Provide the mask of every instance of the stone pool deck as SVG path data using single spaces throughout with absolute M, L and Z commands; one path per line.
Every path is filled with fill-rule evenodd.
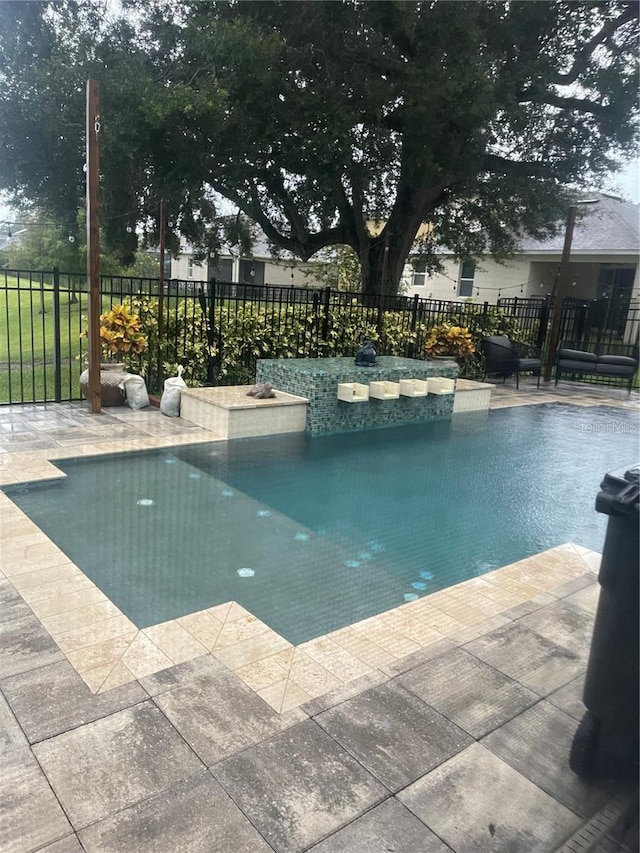
M 233 603 L 139 633 L 71 563 L 4 499 L 0 502 L 0 739 L 3 771 L 0 775 L 0 850 L 5 851 L 208 851 L 229 853 L 279 851 L 430 853 L 434 851 L 636 851 L 637 798 L 632 780 L 602 779 L 587 785 L 567 768 L 568 747 L 582 713 L 581 690 L 597 597 L 597 555 L 570 543 L 297 647 L 274 647 L 278 636 Z M 52 477 L 56 458 L 215 440 L 217 435 L 152 411 L 111 410 L 91 417 L 81 404 L 0 408 L 0 483 Z M 553 391 L 523 382 L 519 391 L 498 384 L 493 396 L 493 407 L 555 401 L 639 409 L 638 395 L 566 385 Z

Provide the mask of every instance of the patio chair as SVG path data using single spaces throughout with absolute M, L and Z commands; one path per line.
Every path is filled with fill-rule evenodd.
M 519 388 L 519 374 L 530 372 L 537 376 L 537 387 L 539 388 L 540 378 L 542 370 L 542 362 L 540 350 L 530 345 L 513 342 L 506 336 L 493 335 L 483 338 L 482 347 L 485 360 L 485 369 L 484 376 L 491 375 L 502 376 L 504 382 L 508 376 L 515 374 L 516 378 L 516 388 Z

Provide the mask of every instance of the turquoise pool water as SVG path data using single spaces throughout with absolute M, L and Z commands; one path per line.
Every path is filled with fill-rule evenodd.
M 569 540 L 601 551 L 607 518 L 595 512 L 594 501 L 604 472 L 637 462 L 638 422 L 636 413 L 599 407 L 581 409 L 553 404 L 495 410 L 487 415 L 457 415 L 452 421 L 315 438 L 298 434 L 60 462 L 68 478 L 51 484 L 6 488 L 11 497 L 140 628 L 234 599 L 292 642 L 298 643 Z

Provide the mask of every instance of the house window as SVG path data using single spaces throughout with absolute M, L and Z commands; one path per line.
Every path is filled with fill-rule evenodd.
M 426 277 L 426 261 L 413 261 L 413 276 L 412 283 L 414 287 L 421 287 L 425 285 Z
M 239 278 L 240 283 L 257 285 L 261 286 L 264 285 L 265 271 L 265 263 L 260 261 L 240 259 Z
M 188 268 L 187 275 L 189 279 L 193 279 L 195 276 L 194 277 L 195 267 L 195 262 L 193 258 L 194 257 L 189 257 L 188 260 Z
M 459 288 L 458 292 L 459 296 L 464 296 L 468 297 L 473 295 L 473 290 L 475 271 L 475 263 L 471 262 L 461 263 L 460 269 L 459 284 Z
M 231 258 L 219 258 L 213 263 L 209 263 L 208 268 L 208 280 L 214 279 L 220 282 L 232 282 L 233 278 L 233 262 Z

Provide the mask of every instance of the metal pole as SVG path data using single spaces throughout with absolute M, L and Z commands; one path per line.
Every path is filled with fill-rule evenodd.
M 597 204 L 599 200 L 595 199 L 583 199 L 570 206 L 566 221 L 564 245 L 561 260 L 551 298 L 555 296 L 553 308 L 553 314 L 549 340 L 549 349 L 544 374 L 544 381 L 550 381 L 556 358 L 561 328 L 563 301 L 569 293 L 569 266 L 572 242 L 576 219 L 578 204 L 582 205 Z
M 62 397 L 61 382 L 61 333 L 60 310 L 60 284 L 59 267 L 53 266 L 53 310 L 54 332 L 54 397 L 56 402 L 61 402 Z
M 383 313 L 383 302 L 386 303 L 385 292 L 389 247 L 389 234 L 385 227 L 384 238 L 383 260 L 380 284 L 380 298 L 378 310 L 377 329 L 380 336 L 382 335 Z
M 577 210 L 577 206 L 573 205 L 569 209 L 566 223 L 564 244 L 555 291 L 555 300 L 553 317 L 550 335 L 549 351 L 545 366 L 544 381 L 550 381 L 556 358 L 559 340 L 562 315 L 562 304 L 567 291 L 568 269 Z
M 86 90 L 86 148 L 87 178 L 86 185 L 87 249 L 88 309 L 88 346 L 89 368 L 88 399 L 90 413 L 97 413 L 101 412 L 100 361 L 101 348 L 100 339 L 100 320 L 101 306 L 99 264 L 99 149 L 98 136 L 100 128 L 99 103 L 99 82 L 88 79 Z

